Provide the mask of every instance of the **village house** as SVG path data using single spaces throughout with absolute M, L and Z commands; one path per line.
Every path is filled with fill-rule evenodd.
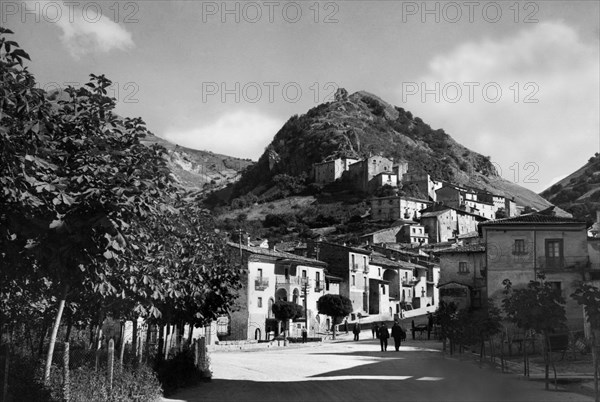
M 398 177 L 396 173 L 390 172 L 380 172 L 373 177 L 368 183 L 369 192 L 373 192 L 379 188 L 386 186 L 397 188 L 398 186 Z
M 360 237 L 361 243 L 368 245 L 381 243 L 396 242 L 396 237 L 397 233 L 401 230 L 402 226 L 392 226 L 392 227 L 365 234 Z
M 350 179 L 358 189 L 366 192 L 376 188 L 377 179 L 373 181 L 376 176 L 381 173 L 385 173 L 389 175 L 394 175 L 393 168 L 394 164 L 393 161 L 382 156 L 371 156 L 350 165 L 347 173 Z M 398 176 L 396 175 L 396 186 L 397 184 Z M 384 180 L 381 177 L 378 181 Z
M 428 311 L 433 311 L 437 306 L 439 302 L 439 293 L 437 288 L 440 272 L 440 267 L 431 261 L 429 255 L 414 252 L 403 249 L 396 244 L 385 244 L 381 245 L 372 245 L 373 251 L 383 255 L 388 259 L 396 263 L 398 270 L 400 305 L 401 310 L 412 309 L 421 309 L 423 314 Z M 390 280 L 390 291 L 394 293 L 394 286 L 392 285 L 397 279 L 389 277 L 384 279 Z
M 317 299 L 328 292 L 325 280 L 327 264 L 321 261 L 267 248 L 250 246 L 229 241 L 228 246 L 234 262 L 240 266 L 242 283 L 236 305 L 229 317 L 218 319 L 217 334 L 221 340 L 267 340 L 272 333 L 278 333 L 279 329 L 272 312 L 272 305 L 279 300 L 291 301 L 305 307 L 305 317 L 298 319 L 293 328 L 307 324 L 309 332 L 314 333 L 324 331 L 326 317 L 320 317 L 317 312 Z
M 506 279 L 511 281 L 513 287 L 524 286 L 532 280 L 536 280 L 538 274 L 545 274 L 545 280 L 561 292 L 566 301 L 566 310 L 569 326 L 575 329 L 583 328 L 583 319 L 581 307 L 570 297 L 579 282 L 589 279 L 590 262 L 586 232 L 586 224 L 571 218 L 555 216 L 554 206 L 543 211 L 526 214 L 519 216 L 480 223 L 486 247 L 487 286 L 488 294 L 498 305 L 503 297 L 504 286 L 502 282 Z
M 479 222 L 487 220 L 479 215 L 474 214 L 455 208 L 444 205 L 437 204 L 422 211 L 421 210 L 420 224 L 424 226 L 429 238 L 429 243 L 436 243 L 445 242 L 459 235 L 477 231 Z
M 370 200 L 371 212 L 371 219 L 377 221 L 392 221 L 400 219 L 408 219 L 415 220 L 420 218 L 420 211 L 432 205 L 432 202 L 411 197 L 401 196 L 391 196 L 389 197 L 383 197 L 373 198 Z
M 353 310 L 350 316 L 349 322 L 355 321 L 360 317 L 368 315 L 369 307 L 369 264 L 371 251 L 355 247 L 351 247 L 333 243 L 309 240 L 307 243 L 308 257 L 317 259 L 328 264 L 328 273 L 342 279 L 339 286 L 339 294 L 349 298 L 352 302 Z
M 487 299 L 485 261 L 485 245 L 481 244 L 473 244 L 469 245 L 448 248 L 443 250 L 435 251 L 439 257 L 440 275 L 438 287 L 441 301 L 448 303 L 453 302 L 460 308 L 480 308 Z
M 316 183 L 324 184 L 331 183 L 335 181 L 340 178 L 344 172 L 348 170 L 350 165 L 354 163 L 358 162 L 358 159 L 350 158 L 339 158 L 335 159 L 329 160 L 314 164 L 314 175 Z
M 419 224 L 402 225 L 396 235 L 396 243 L 401 243 L 413 245 L 420 245 L 427 244 L 429 239 L 424 226 Z
M 435 196 L 437 196 L 436 191 L 442 187 L 443 183 L 444 182 L 432 180 L 429 174 L 415 173 L 406 173 L 402 178 L 402 182 L 403 186 L 413 185 L 417 188 L 422 195 L 428 197 L 428 200 L 434 202 L 438 201 Z

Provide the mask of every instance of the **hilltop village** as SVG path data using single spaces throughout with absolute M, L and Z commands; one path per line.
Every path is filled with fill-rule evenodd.
M 238 232 L 231 236 L 228 247 L 244 273 L 243 284 L 235 311 L 215 323 L 218 340 L 270 340 L 283 330 L 273 316 L 272 305 L 279 300 L 293 301 L 304 308 L 305 314 L 289 324 L 290 335 L 298 337 L 305 328 L 311 337 L 322 336 L 332 329 L 330 317 L 318 315 L 316 303 L 320 296 L 328 293 L 346 296 L 352 301 L 353 312 L 336 325 L 340 331 L 358 322 L 362 324 L 407 319 L 436 311 L 440 301 L 453 302 L 460 308 L 480 309 L 489 300 L 499 306 L 506 278 L 515 286 L 526 284 L 541 272 L 563 296 L 569 296 L 578 282 L 600 279 L 600 244 L 584 223 L 567 216 L 561 211 L 552 207 L 539 211 L 521 206 L 505 196 L 433 179 L 428 175 L 411 173 L 407 162 L 395 162 L 382 156 L 370 156 L 360 160 L 352 158 L 331 158 L 313 166 L 314 182 L 326 185 L 340 180 L 361 191 L 373 194 L 382 188 L 395 189 L 411 186 L 426 195 L 420 198 L 398 195 L 369 198 L 370 210 L 364 220 L 386 224 L 386 228 L 362 235 L 358 244 L 337 243 L 320 234 L 306 241 L 292 241 L 270 244 L 268 240 L 251 238 L 247 233 Z M 566 297 L 568 324 L 575 329 L 583 329 L 584 322 L 580 307 Z

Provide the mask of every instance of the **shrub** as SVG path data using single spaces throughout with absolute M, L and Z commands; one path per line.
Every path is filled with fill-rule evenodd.
M 42 367 L 42 363 L 30 357 L 12 354 L 8 374 L 8 400 L 39 401 L 52 401 L 50 390 L 46 389 L 40 381 L 41 376 L 40 368 Z
M 97 372 L 94 367 L 87 365 L 70 370 L 70 402 L 115 402 L 138 401 L 160 401 L 162 396 L 162 388 L 156 374 L 151 368 L 145 365 L 136 368 L 126 365 L 121 369 L 118 364 L 115 364 L 112 388 L 109 392 L 106 367 L 102 367 Z M 62 400 L 63 390 L 63 378 L 62 367 L 54 366 L 52 372 L 49 388 L 52 394 L 52 399 L 45 400 Z M 22 400 L 36 400 L 44 401 L 44 399 L 18 399 Z
M 158 379 L 163 388 L 166 395 L 170 395 L 179 388 L 187 387 L 198 383 L 204 378 L 210 377 L 210 373 L 207 369 L 204 373 L 194 364 L 194 357 L 191 350 L 187 349 L 177 354 L 172 358 L 167 360 L 157 360 L 154 367 L 155 370 L 158 375 Z

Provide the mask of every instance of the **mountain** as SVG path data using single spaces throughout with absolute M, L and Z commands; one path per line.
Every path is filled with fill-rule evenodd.
M 600 153 L 595 153 L 584 166 L 574 172 L 542 192 L 540 195 L 549 201 L 573 214 L 574 217 L 585 221 L 590 225 L 596 220 L 596 211 L 600 209 Z
M 168 164 L 176 179 L 182 186 L 191 191 L 197 191 L 202 192 L 212 190 L 217 190 L 223 188 L 239 179 L 243 170 L 255 163 L 248 159 L 241 159 L 224 155 L 213 153 L 209 151 L 197 150 L 179 146 L 154 135 L 150 134 L 140 141 L 146 145 L 158 144 L 166 148 L 168 152 Z
M 469 186 L 514 198 L 517 204 L 542 209 L 551 205 L 548 201 L 531 191 L 501 178 L 488 157 L 472 151 L 457 142 L 441 129 L 434 130 L 420 118 L 402 108 L 393 106 L 372 94 L 362 91 L 350 95 L 343 89 L 338 89 L 334 101 L 316 106 L 303 115 L 291 117 L 278 132 L 257 163 L 244 172 L 240 180 L 233 186 L 232 197 L 237 197 L 251 192 L 259 196 L 268 192 L 274 186 L 273 178 L 279 174 L 310 177 L 312 165 L 330 157 L 346 156 L 351 157 L 361 157 L 370 154 L 380 154 L 386 157 L 409 162 L 409 173 L 429 173 L 433 179 L 448 181 L 458 185 Z

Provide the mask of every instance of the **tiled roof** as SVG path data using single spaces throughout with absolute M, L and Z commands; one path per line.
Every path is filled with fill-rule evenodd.
M 279 251 L 258 247 L 253 247 L 244 245 L 240 245 L 232 242 L 228 242 L 228 246 L 234 249 L 239 249 L 240 247 L 245 251 L 254 254 L 261 255 L 277 259 L 287 259 L 314 265 L 321 266 L 327 266 L 328 264 L 322 261 L 317 260 L 305 257 L 290 253 Z
M 579 221 L 577 219 L 551 215 L 547 211 L 549 210 L 544 210 L 544 211 L 525 214 L 514 217 L 499 219 L 480 223 L 480 226 L 501 225 L 516 225 L 539 224 L 585 224 L 585 222 Z
M 485 245 L 481 244 L 469 244 L 471 245 L 466 245 L 438 250 L 434 251 L 434 253 L 468 253 L 481 252 L 485 252 L 486 248 Z

